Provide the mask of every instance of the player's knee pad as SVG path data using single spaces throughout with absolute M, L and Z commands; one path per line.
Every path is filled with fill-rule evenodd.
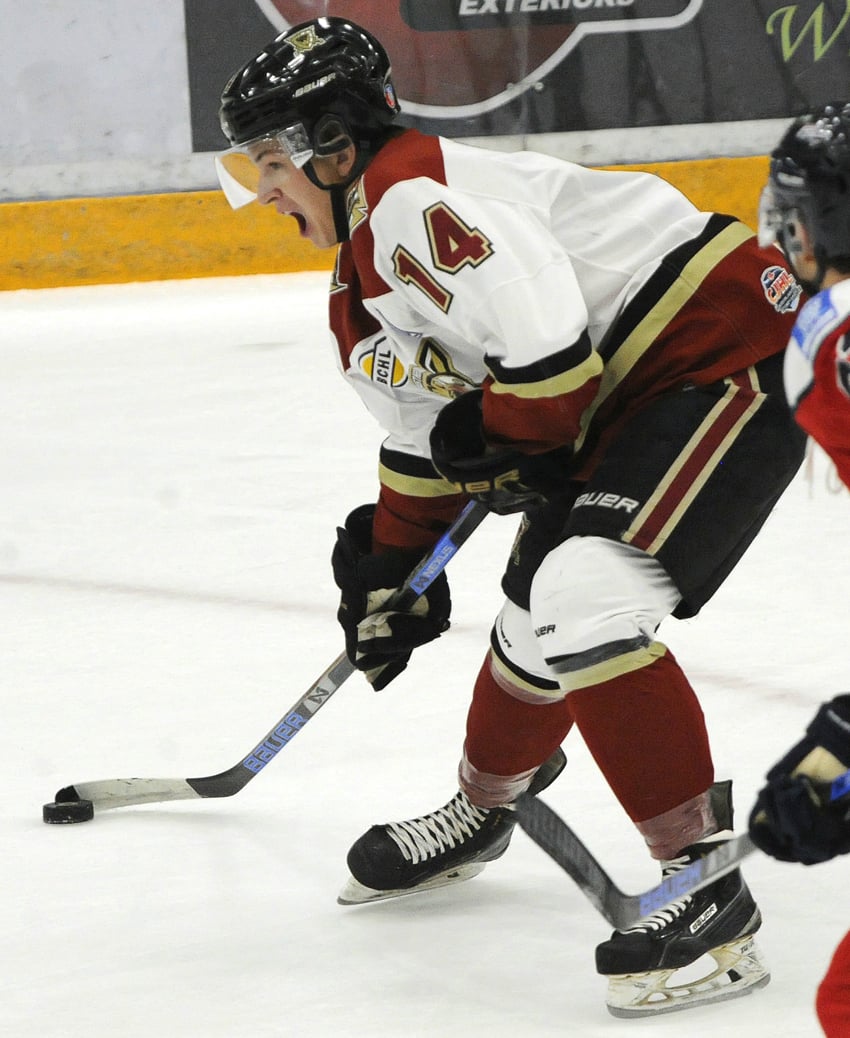
M 653 638 L 658 625 L 675 607 L 681 597 L 671 579 L 659 562 L 641 550 L 619 542 L 597 537 L 571 537 L 548 554 L 535 575 L 531 591 L 531 612 L 533 631 L 542 655 L 564 692 L 594 684 L 649 664 L 665 650 Z
M 497 617 L 491 635 L 490 665 L 494 679 L 501 689 L 517 699 L 532 703 L 562 699 L 564 694 L 558 682 L 543 658 L 538 641 L 534 634 L 530 613 L 508 600 Z

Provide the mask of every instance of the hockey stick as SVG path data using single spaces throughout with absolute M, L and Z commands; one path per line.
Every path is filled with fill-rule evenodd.
M 757 849 L 748 834 L 743 834 L 719 845 L 705 856 L 666 878 L 659 885 L 637 894 L 626 894 L 617 886 L 573 830 L 549 807 L 537 797 L 525 793 L 516 800 L 515 809 L 520 826 L 576 883 L 606 920 L 617 929 L 624 929 L 676 899 L 692 894 L 733 869 L 747 856 Z M 850 792 L 850 770 L 834 780 L 830 788 L 830 800 L 836 800 Z
M 227 770 L 212 776 L 182 779 L 156 778 L 124 778 L 76 783 L 58 790 L 55 797 L 56 806 L 88 800 L 99 811 L 139 804 L 203 798 L 229 797 L 237 793 L 275 758 L 328 701 L 356 669 L 343 652 L 289 709 L 248 755 Z M 489 512 L 485 505 L 471 501 L 427 556 L 421 561 L 385 605 L 396 609 L 408 609 L 431 585 Z

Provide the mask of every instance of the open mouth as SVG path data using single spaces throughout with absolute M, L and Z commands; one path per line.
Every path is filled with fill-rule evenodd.
M 307 228 L 307 222 L 304 216 L 299 212 L 289 212 L 285 214 L 293 218 L 297 222 L 300 236 L 305 236 Z

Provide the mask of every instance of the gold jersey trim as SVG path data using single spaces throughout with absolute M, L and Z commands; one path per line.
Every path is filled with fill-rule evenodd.
M 575 447 L 577 453 L 586 439 L 588 429 L 598 409 L 616 388 L 621 384 L 677 313 L 685 306 L 698 290 L 705 279 L 727 256 L 746 241 L 754 237 L 754 232 L 741 222 L 733 222 L 722 230 L 687 263 L 673 283 L 647 313 L 606 362 L 597 395 L 582 417 L 581 428 Z

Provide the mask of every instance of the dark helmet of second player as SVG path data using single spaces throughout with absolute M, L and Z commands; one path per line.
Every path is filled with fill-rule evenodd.
M 795 120 L 771 154 L 769 179 L 763 193 L 760 208 L 759 235 L 762 245 L 778 242 L 787 255 L 794 252 L 795 222 L 801 221 L 812 240 L 814 252 L 821 266 L 836 260 L 850 263 L 850 102 L 832 102 L 813 112 Z
M 343 18 L 323 17 L 297 25 L 281 35 L 231 77 L 222 94 L 220 112 L 221 126 L 232 146 L 241 146 L 266 136 L 278 136 L 300 166 L 309 160 L 308 150 L 318 156 L 332 154 L 351 142 L 362 152 L 370 153 L 381 140 L 400 111 L 393 84 L 389 59 L 381 43 L 368 31 Z

